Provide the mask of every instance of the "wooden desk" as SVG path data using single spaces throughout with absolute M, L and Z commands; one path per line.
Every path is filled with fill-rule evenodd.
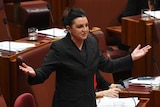
M 120 97 L 130 97 L 133 96 L 131 97 L 145 98 L 149 98 L 150 97 L 151 89 L 151 88 L 142 87 L 130 86 L 127 88 L 123 89 L 120 93 Z
M 120 97 L 135 97 L 135 96 L 139 98 L 139 99 L 142 98 L 149 98 L 150 100 L 147 107 L 159 107 L 160 103 L 159 101 L 160 97 L 160 90 L 151 90 L 150 88 L 140 87 L 130 87 L 128 88 L 127 88 L 121 91 L 120 93 Z
M 149 98 L 141 98 L 139 99 L 140 101 L 137 106 L 138 107 L 146 107 L 147 105 L 150 100 Z
M 6 103 L 2 94 L 0 94 L 0 107 L 7 107 Z
M 160 100 L 159 102 L 160 96 L 160 90 L 155 90 L 151 92 L 150 101 L 151 99 L 150 104 L 151 105 L 147 107 L 159 107 L 160 105 Z
M 43 45 L 45 45 L 49 43 L 53 42 L 53 40 L 44 39 L 41 37 L 40 36 L 38 41 L 27 41 L 27 38 L 24 38 L 16 41 L 23 42 L 32 42 L 36 43 L 36 47 L 30 48 L 25 50 L 18 53 L 13 53 L 10 55 L 8 55 L 8 52 L 4 51 L 3 52 L 3 56 L 0 57 L 0 88 L 3 95 L 6 101 L 7 105 L 7 107 L 13 107 L 10 105 L 13 105 L 14 99 L 14 94 L 13 90 L 15 90 L 13 85 L 14 81 L 15 83 L 14 76 L 16 76 L 16 68 L 17 70 L 16 65 L 17 67 L 16 62 L 16 60 L 17 56 L 23 53 L 27 52 Z
M 141 18 L 139 14 L 138 16 L 134 16 L 126 17 L 122 18 L 122 43 L 129 45 L 131 48 L 131 52 L 138 44 L 142 44 L 142 46 L 144 46 L 148 44 L 152 46 L 153 43 L 152 38 L 152 25 L 154 20 L 158 20 L 157 19 L 153 19 L 145 21 L 146 20 L 141 20 Z M 152 71 L 154 70 L 153 68 L 154 66 L 152 60 L 153 52 L 152 48 L 147 55 L 139 60 L 137 61 L 135 61 L 135 65 L 133 71 L 133 77 L 144 76 L 148 76 L 148 75 L 152 76 L 156 76 L 154 72 L 158 72 L 156 71 Z

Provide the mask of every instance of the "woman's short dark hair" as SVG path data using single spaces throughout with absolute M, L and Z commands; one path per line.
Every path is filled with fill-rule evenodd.
M 86 16 L 86 14 L 84 10 L 80 8 L 70 8 L 72 9 L 68 8 L 64 11 L 62 18 L 62 22 L 64 27 L 66 28 L 67 25 L 70 26 L 72 25 L 72 21 L 76 18 L 78 17 L 82 17 Z

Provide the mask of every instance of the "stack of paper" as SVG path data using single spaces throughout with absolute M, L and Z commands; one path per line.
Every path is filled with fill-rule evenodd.
M 156 10 L 158 11 L 146 11 L 145 13 L 149 14 L 151 16 L 156 18 L 160 18 L 160 10 Z
M 129 79 L 129 83 L 133 84 L 137 84 L 148 85 L 155 84 L 159 84 L 160 80 L 160 76 L 158 77 L 153 78 L 145 77 L 140 77 L 130 80 Z
M 97 102 L 97 107 L 116 107 L 114 105 L 117 103 L 121 104 L 119 103 L 123 104 L 123 107 L 136 107 L 136 106 L 139 102 L 138 97 L 134 97 L 124 98 L 116 98 L 106 97 L 101 98 L 103 99 L 98 99 Z
M 4 42 L 0 42 L 0 49 L 3 50 L 11 51 L 15 52 L 19 52 L 31 47 L 35 47 L 35 44 L 27 43 L 18 42 L 10 41 L 2 41 Z
M 48 35 L 47 36 L 52 38 L 57 37 L 65 37 L 67 33 L 66 30 L 66 29 L 53 28 L 49 28 L 51 29 L 39 30 L 37 33 Z

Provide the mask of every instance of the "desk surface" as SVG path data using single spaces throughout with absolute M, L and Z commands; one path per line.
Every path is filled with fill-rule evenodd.
M 34 41 L 30 41 L 29 42 L 28 37 L 26 37 L 21 39 L 15 40 L 18 42 L 32 43 L 36 45 L 36 47 L 29 48 L 23 51 L 16 53 L 17 52 L 12 52 L 1 50 L 0 49 L 1 55 L 2 58 L 7 58 L 11 60 L 13 60 L 19 55 L 23 53 L 31 50 L 40 46 L 53 42 L 60 39 L 61 38 L 56 38 L 52 39 L 45 36 L 46 35 L 38 34 L 38 40 Z

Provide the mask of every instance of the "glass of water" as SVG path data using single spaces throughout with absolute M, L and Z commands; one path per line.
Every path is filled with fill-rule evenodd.
M 37 30 L 39 30 L 35 27 L 31 27 L 29 28 L 28 29 L 28 40 L 37 40 L 38 38 L 38 37 L 37 34 L 38 36 Z
M 141 19 L 144 20 L 150 20 L 151 19 L 150 12 L 151 14 L 151 10 L 149 9 L 142 9 L 141 12 Z

